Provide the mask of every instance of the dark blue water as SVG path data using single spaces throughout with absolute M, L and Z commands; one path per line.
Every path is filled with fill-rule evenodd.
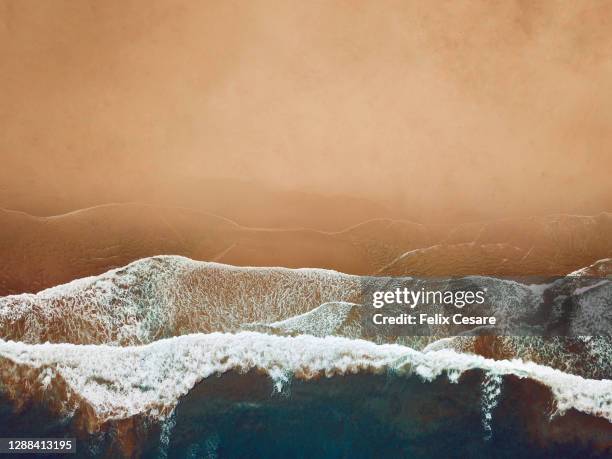
M 554 404 L 548 389 L 532 381 L 509 377 L 503 379 L 501 396 L 492 412 L 490 436 L 483 425 L 482 392 L 483 373 L 471 370 L 462 376 L 458 385 L 442 377 L 433 382 L 423 382 L 416 377 L 365 374 L 321 379 L 314 381 L 294 381 L 281 393 L 275 393 L 269 378 L 253 373 L 243 375 L 232 373 L 208 379 L 194 388 L 178 405 L 170 422 L 162 425 L 140 418 L 105 425 L 101 433 L 94 435 L 79 435 L 77 457 L 118 457 L 125 456 L 155 458 L 215 457 L 222 458 L 486 458 L 571 458 L 612 457 L 612 423 L 573 411 L 549 420 Z M 2 436 L 36 435 L 41 436 L 73 435 L 83 424 L 82 412 L 61 423 L 37 404 L 15 415 L 4 403 L 0 412 L 0 432 Z

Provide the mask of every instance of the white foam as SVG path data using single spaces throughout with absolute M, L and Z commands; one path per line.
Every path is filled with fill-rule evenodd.
M 483 426 L 485 433 L 485 439 L 490 439 L 492 435 L 492 428 L 491 424 L 493 413 L 492 413 L 499 401 L 499 397 L 501 393 L 503 381 L 501 375 L 493 375 L 489 374 L 484 380 L 482 384 L 482 401 Z
M 568 276 L 573 276 L 577 277 L 586 276 L 608 275 L 610 270 L 609 266 L 612 262 L 612 258 L 605 258 L 597 261 L 589 266 L 576 270 L 568 274 Z
M 592 285 L 587 285 L 587 286 L 575 289 L 574 294 L 575 295 L 580 295 L 588 291 L 610 283 L 610 282 L 611 281 L 606 279 L 598 282 Z
M 240 372 L 255 370 L 269 375 L 281 387 L 290 377 L 305 379 L 362 372 L 382 373 L 391 370 L 399 374 L 416 374 L 425 380 L 431 380 L 445 373 L 453 382 L 464 372 L 471 369 L 481 369 L 491 375 L 514 375 L 520 378 L 529 378 L 549 387 L 556 400 L 557 410 L 560 414 L 571 408 L 612 421 L 612 380 L 590 380 L 547 367 L 518 360 L 497 361 L 447 350 L 422 353 L 407 347 L 393 344 L 379 345 L 366 341 L 334 337 L 319 338 L 310 336 L 282 337 L 250 332 L 235 334 L 220 333 L 188 335 L 159 341 L 143 346 L 118 347 L 103 345 L 43 344 L 33 345 L 16 342 L 0 342 L 0 364 L 0 386 L 9 395 L 19 388 L 20 397 L 36 396 L 49 389 L 49 382 L 59 377 L 67 384 L 68 392 L 84 400 L 90 406 L 99 422 L 143 414 L 164 420 L 181 398 L 204 378 L 232 370 Z M 16 364 L 18 370 L 2 371 L 9 361 Z M 33 369 L 37 370 L 38 381 L 29 380 Z
M 190 333 L 221 331 L 235 331 L 242 323 L 281 320 L 311 310 L 327 301 L 356 301 L 361 289 L 357 277 L 320 269 L 257 268 L 232 266 L 209 262 L 200 262 L 178 256 L 157 256 L 139 260 L 119 269 L 115 269 L 101 275 L 81 279 L 36 293 L 0 297 L 0 336 L 29 343 L 58 342 L 93 344 L 134 345 L 148 343 L 160 338 Z
M 339 328 L 345 323 L 349 314 L 356 308 L 361 306 L 354 303 L 342 302 L 327 302 L 308 312 L 280 321 L 269 323 L 259 323 L 245 324 L 242 328 L 258 331 L 258 327 L 268 330 L 273 331 L 277 330 L 284 333 L 291 334 L 304 334 L 322 337 L 333 335 L 337 333 Z

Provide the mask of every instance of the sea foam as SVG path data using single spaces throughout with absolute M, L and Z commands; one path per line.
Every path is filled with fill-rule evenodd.
M 330 377 L 364 372 L 378 374 L 389 372 L 401 375 L 416 375 L 428 382 L 444 374 L 453 382 L 459 382 L 461 374 L 469 370 L 478 369 L 492 376 L 512 375 L 533 380 L 549 388 L 556 401 L 556 413 L 560 415 L 571 408 L 612 422 L 612 381 L 587 379 L 537 364 L 518 360 L 493 360 L 473 355 L 461 354 L 446 349 L 424 353 L 396 344 L 377 345 L 371 342 L 337 337 L 316 338 L 311 336 L 283 337 L 251 332 L 242 332 L 236 334 L 220 333 L 187 335 L 140 346 L 118 347 L 105 345 L 31 344 L 0 341 L 0 386 L 5 396 L 18 400 L 52 398 L 58 400 L 57 411 L 69 413 L 85 404 L 93 415 L 88 424 L 91 431 L 105 421 L 123 419 L 136 415 L 143 415 L 162 420 L 169 416 L 181 398 L 201 381 L 213 375 L 233 371 L 242 373 L 256 371 L 269 375 L 278 391 L 293 378 L 306 380 L 323 376 Z M 61 381 L 62 391 L 54 389 Z M 49 391 L 56 391 L 51 398 Z

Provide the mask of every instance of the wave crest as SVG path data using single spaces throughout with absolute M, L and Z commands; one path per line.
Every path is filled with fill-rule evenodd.
M 213 375 L 233 371 L 244 373 L 253 370 L 267 374 L 273 381 L 283 384 L 291 377 L 305 380 L 364 372 L 378 374 L 391 371 L 397 374 L 413 374 L 430 381 L 445 373 L 455 383 L 466 370 L 477 369 L 493 375 L 512 375 L 533 380 L 548 387 L 556 400 L 557 414 L 572 409 L 612 421 L 612 380 L 591 380 L 532 363 L 515 360 L 498 361 L 447 350 L 424 353 L 396 344 L 378 345 L 365 341 L 334 337 L 320 338 L 308 336 L 282 337 L 250 332 L 236 334 L 188 335 L 169 339 L 142 346 L 123 347 L 59 344 L 30 345 L 16 342 L 0 342 L 1 385 L 3 394 L 15 403 L 29 399 L 39 399 L 51 389 L 59 411 L 70 412 L 79 401 L 88 406 L 91 419 L 87 423 L 90 429 L 106 421 L 140 415 L 164 419 L 184 396 L 199 382 Z

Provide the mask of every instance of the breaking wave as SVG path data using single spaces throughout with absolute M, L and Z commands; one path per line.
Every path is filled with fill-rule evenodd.
M 292 457 L 296 456 L 369 457 L 378 455 L 424 457 L 489 457 L 502 451 L 510 458 L 528 450 L 530 457 L 604 457 L 609 454 L 612 429 L 612 348 L 609 337 L 465 336 L 449 337 L 368 336 L 362 324 L 364 283 L 384 286 L 398 279 L 354 276 L 320 269 L 242 268 L 172 256 L 160 256 L 137 261 L 125 267 L 32 294 L 0 297 L 0 436 L 76 436 L 81 454 L 94 457 Z M 505 290 L 491 295 L 501 308 L 525 306 L 546 289 L 596 297 L 602 293 L 598 280 L 581 277 L 606 273 L 607 260 L 601 261 L 557 285 L 530 285 L 475 276 L 470 282 L 501 285 Z
M 362 318 L 365 288 L 383 289 L 402 278 L 359 277 L 321 269 L 251 268 L 194 261 L 180 256 L 159 256 L 140 260 L 98 276 L 81 279 L 34 294 L 14 295 L 0 298 L 0 338 L 34 344 L 43 342 L 125 346 L 151 343 L 157 340 L 192 333 L 233 332 L 249 330 L 280 335 L 342 336 L 354 339 L 367 339 L 377 343 L 397 343 L 421 350 L 428 346 L 500 359 L 522 358 L 586 377 L 599 379 L 612 377 L 612 348 L 609 337 L 603 336 L 536 336 L 458 337 L 440 340 L 444 335 L 417 337 L 370 335 L 364 330 Z M 532 307 L 545 290 L 554 291 L 561 300 L 568 289 L 581 292 L 579 297 L 595 298 L 601 310 L 595 323 L 604 330 L 609 328 L 611 319 L 606 319 L 608 283 L 605 291 L 596 279 L 589 288 L 583 287 L 579 277 L 556 285 L 531 286 L 515 282 L 479 276 L 467 280 L 487 288 L 498 315 Z M 572 324 L 578 326 L 585 321 L 583 313 L 574 311 Z
M 357 301 L 360 294 L 358 277 L 320 269 L 248 268 L 192 260 L 178 256 L 158 256 L 140 260 L 98 276 L 81 279 L 34 294 L 13 295 L 0 298 L 0 337 L 31 343 L 56 342 L 126 345 L 148 343 L 162 338 L 197 332 L 234 331 L 247 322 L 282 319 L 308 311 L 327 301 Z
M 243 375 L 256 374 L 265 375 L 271 382 L 270 391 L 280 393 L 298 381 L 319 383 L 320 378 L 343 378 L 352 375 L 369 375 L 388 378 L 416 378 L 422 382 L 434 382 L 443 378 L 452 384 L 465 384 L 482 399 L 481 428 L 483 438 L 491 435 L 495 407 L 503 391 L 501 379 L 528 380 L 546 389 L 552 404 L 549 415 L 555 418 L 574 411 L 605 422 L 598 427 L 605 430 L 612 420 L 612 381 L 587 379 L 521 360 L 501 361 L 444 350 L 424 353 L 396 344 L 377 345 L 370 342 L 336 337 L 318 338 L 310 336 L 282 337 L 250 332 L 235 334 L 216 333 L 181 336 L 141 346 L 118 347 L 104 345 L 32 344 L 0 341 L 0 380 L 4 402 L 18 411 L 27 405 L 40 404 L 53 415 L 63 419 L 67 430 L 73 429 L 80 438 L 104 435 L 112 425 L 116 436 L 119 424 L 126 423 L 124 443 L 136 445 L 135 432 L 156 432 L 158 442 L 171 443 L 175 412 L 194 390 L 201 391 L 201 384 L 216 384 L 211 376 L 230 374 Z M 466 374 L 477 371 L 482 382 L 476 386 Z M 288 398 L 298 405 L 303 401 L 291 390 Z M 596 436 L 581 440 L 588 443 L 598 440 Z M 248 384 L 242 388 L 249 393 Z

